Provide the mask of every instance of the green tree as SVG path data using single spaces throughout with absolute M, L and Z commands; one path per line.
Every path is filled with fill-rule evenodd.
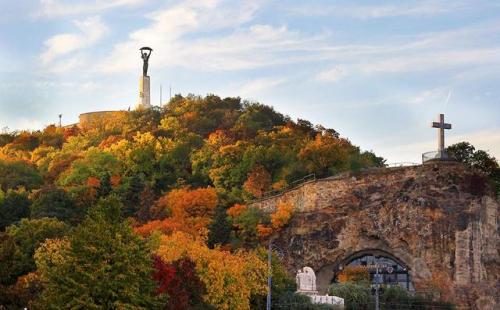
M 372 309 L 373 298 L 371 294 L 371 290 L 369 284 L 365 284 L 350 282 L 343 282 L 345 283 L 334 284 L 330 287 L 329 291 L 330 295 L 337 296 L 345 299 L 344 300 L 346 309 Z
M 15 223 L 24 218 L 29 216 L 29 211 L 30 201 L 26 192 L 22 191 L 17 191 L 9 190 L 4 194 L 0 188 L 0 231 L 4 230 L 8 226 Z
M 208 245 L 212 249 L 216 244 L 223 245 L 230 241 L 231 225 L 227 218 L 226 209 L 222 206 L 218 206 L 215 211 L 214 216 L 210 225 L 209 224 Z
M 34 218 L 52 217 L 71 223 L 77 223 L 82 219 L 84 211 L 83 209 L 77 207 L 67 192 L 63 189 L 52 187 L 46 187 L 33 194 L 33 203 L 31 207 L 31 217 Z
M 22 161 L 17 161 L 11 162 L 0 160 L 0 187 L 3 191 L 7 191 L 9 189 L 15 189 L 21 187 L 23 187 L 29 190 L 39 187 L 42 183 L 42 178 L 36 169 L 32 166 Z
M 90 210 L 88 215 L 69 237 L 70 245 L 65 251 L 63 259 L 46 269 L 44 276 L 47 280 L 46 288 L 43 293 L 40 302 L 41 307 L 48 309 L 149 309 L 155 307 L 155 300 L 154 296 L 155 284 L 151 276 L 153 270 L 152 260 L 147 243 L 134 234 L 129 223 L 121 221 L 121 205 L 116 197 L 112 196 L 102 200 Z M 37 253 L 37 257 L 44 256 Z
M 12 225 L 7 228 L 5 234 L 9 237 L 4 237 L 2 244 L 3 250 L 7 250 L 13 255 L 6 255 L 1 263 L 14 268 L 8 269 L 9 276 L 4 279 L 8 279 L 2 284 L 12 284 L 18 276 L 23 275 L 35 270 L 35 265 L 33 255 L 37 247 L 47 239 L 60 238 L 68 233 L 69 227 L 64 223 L 52 218 L 44 218 L 40 219 L 22 219 L 18 225 Z
M 500 167 L 498 162 L 495 158 L 491 156 L 486 152 L 482 150 L 477 150 L 473 145 L 468 142 L 460 142 L 452 145 L 447 148 L 448 153 L 456 159 L 461 162 L 473 169 L 488 177 L 496 188 L 498 194 L 500 192 Z

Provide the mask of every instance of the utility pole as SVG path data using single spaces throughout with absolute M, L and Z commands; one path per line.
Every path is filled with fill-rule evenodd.
M 169 102 L 172 98 L 172 88 L 170 83 L 169 86 Z
M 272 278 L 272 266 L 271 262 L 272 254 L 272 243 L 270 240 L 268 250 L 268 292 L 267 297 L 266 310 L 271 310 L 271 298 Z
M 59 116 L 59 126 L 61 129 L 62 125 L 62 114 L 57 115 Z

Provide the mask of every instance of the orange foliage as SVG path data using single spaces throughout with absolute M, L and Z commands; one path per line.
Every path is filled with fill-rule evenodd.
M 113 175 L 112 177 L 111 175 L 110 182 L 112 187 L 115 188 L 120 185 L 121 181 L 121 176 L 117 175 Z
M 277 207 L 277 209 L 275 213 L 271 214 L 271 223 L 273 228 L 278 229 L 279 229 L 283 227 L 288 223 L 292 216 L 294 207 L 293 205 L 284 203 L 279 203 Z
M 97 178 L 93 177 L 89 177 L 87 180 L 87 185 L 93 188 L 99 188 L 101 184 L 100 180 Z
M 233 218 L 235 218 L 242 214 L 247 208 L 245 205 L 235 204 L 233 207 L 229 208 L 226 212 L 227 215 Z
M 69 137 L 76 136 L 80 133 L 80 129 L 75 125 L 74 126 L 67 128 L 64 129 L 64 133 L 63 134 L 65 139 L 68 139 Z
M 209 187 L 207 188 L 200 188 L 192 190 L 185 188 L 172 190 L 168 194 L 159 199 L 157 206 L 161 208 L 167 208 L 171 210 L 173 217 L 184 217 L 188 216 L 193 217 L 204 217 L 213 215 L 214 210 L 218 203 L 217 193 L 214 188 Z
M 248 192 L 252 194 L 256 197 L 262 197 L 265 191 L 270 188 L 271 182 L 271 176 L 267 170 L 263 167 L 259 165 L 254 168 L 248 175 L 247 179 L 243 185 L 243 188 Z
M 257 228 L 257 232 L 259 236 L 259 237 L 264 238 L 268 236 L 272 233 L 272 228 L 266 226 L 261 224 L 258 224 L 256 228 Z
M 193 236 L 197 236 L 206 237 L 208 233 L 207 227 L 210 223 L 213 212 L 218 202 L 217 195 L 213 188 L 201 188 L 192 190 L 185 188 L 173 190 L 163 197 L 158 200 L 157 205 L 157 209 L 168 209 L 172 211 L 172 217 L 161 220 L 154 220 L 134 229 L 139 234 L 144 235 L 148 235 L 155 231 L 159 231 L 165 234 L 170 234 L 176 231 L 181 231 L 189 234 Z
M 367 269 L 365 267 L 361 266 L 346 266 L 339 275 L 338 278 L 339 282 L 346 282 L 350 281 L 355 282 L 369 281 L 369 273 Z
M 119 141 L 123 139 L 119 136 L 112 135 L 110 136 L 109 136 L 105 139 L 99 144 L 99 148 L 103 149 L 106 148 L 107 148 Z

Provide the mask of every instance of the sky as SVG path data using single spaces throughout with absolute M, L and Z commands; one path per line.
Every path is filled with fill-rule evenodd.
M 331 1 L 254 0 L 250 1 L 188 0 L 170 1 L 148 0 L 0 0 L 0 130 L 39 129 L 58 121 L 58 114 L 63 114 L 63 124 L 76 123 L 81 112 L 128 109 L 138 103 L 138 79 L 142 73 L 142 62 L 138 48 L 149 45 L 153 50 L 149 63 L 151 80 L 152 104 L 160 105 L 160 85 L 163 89 L 163 101 L 167 102 L 171 88 L 173 94 L 235 96 L 273 106 L 278 112 L 333 128 L 364 150 L 372 150 L 390 163 L 420 162 L 422 152 L 437 150 L 437 130 L 429 127 L 441 112 L 454 128 L 446 132 L 446 144 L 468 141 L 500 159 L 500 1 L 479 0 Z

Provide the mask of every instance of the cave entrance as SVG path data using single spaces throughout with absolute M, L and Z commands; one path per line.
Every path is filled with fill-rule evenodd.
M 368 271 L 371 283 L 375 283 L 376 274 L 378 273 L 379 282 L 383 287 L 387 287 L 399 285 L 409 291 L 414 291 L 414 287 L 412 283 L 409 267 L 400 260 L 385 251 L 374 249 L 357 252 L 351 255 L 342 260 L 338 263 L 327 265 L 320 269 L 317 276 L 321 279 L 319 285 L 325 292 L 331 284 L 339 282 L 339 277 L 346 268 L 353 267 L 360 267 L 364 268 Z

